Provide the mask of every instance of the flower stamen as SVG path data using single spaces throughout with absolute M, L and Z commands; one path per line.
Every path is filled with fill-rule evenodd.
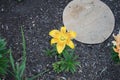
M 67 39 L 65 37 L 61 36 L 60 39 L 61 41 L 65 41 Z

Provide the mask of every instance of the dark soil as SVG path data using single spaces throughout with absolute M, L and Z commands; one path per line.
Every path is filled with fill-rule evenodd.
M 13 54 L 16 60 L 22 57 L 22 47 L 21 42 L 22 44 L 20 26 L 23 26 L 24 31 L 27 44 L 27 61 L 26 76 L 30 77 L 31 76 L 44 71 L 47 69 L 50 69 L 50 71 L 46 73 L 37 79 L 35 80 L 58 80 L 62 77 L 66 78 L 66 80 L 120 80 L 120 65 L 117 65 L 112 61 L 111 56 L 111 51 L 112 45 L 111 41 L 113 40 L 113 37 L 111 36 L 104 42 L 100 44 L 93 45 L 89 45 L 74 41 L 76 45 L 76 52 L 75 54 L 79 55 L 79 57 L 78 61 L 80 61 L 81 65 L 75 74 L 67 73 L 62 73 L 58 74 L 51 70 L 52 68 L 52 64 L 55 60 L 55 57 L 51 58 L 45 55 L 44 51 L 45 49 L 50 47 L 50 38 L 48 34 L 50 30 L 54 29 L 58 29 L 63 25 L 62 18 L 62 14 L 65 7 L 71 0 L 24 0 L 23 2 L 19 3 L 14 0 L 0 0 L 0 35 L 5 38 L 8 43 L 8 47 L 12 48 L 13 52 Z M 104 2 L 110 7 L 114 14 L 116 21 L 115 26 L 114 33 L 118 33 L 118 32 L 120 28 L 120 0 L 101 0 Z M 10 79 L 5 79 L 8 80 L 12 80 Z

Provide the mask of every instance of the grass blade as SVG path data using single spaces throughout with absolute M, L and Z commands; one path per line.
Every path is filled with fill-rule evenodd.
M 45 73 L 49 71 L 49 69 L 48 69 L 43 72 L 36 75 L 32 77 L 27 79 L 28 80 L 33 80 L 39 77 L 40 76 L 41 76 Z
M 12 55 L 12 51 L 10 50 L 9 49 L 10 55 L 10 62 L 15 73 L 15 67 L 14 60 Z
M 26 58 L 22 63 L 20 67 L 20 74 L 19 72 L 20 76 L 21 77 L 22 77 L 24 73 L 26 66 Z
M 26 45 L 24 33 L 22 27 L 21 28 L 22 37 L 22 41 L 23 53 L 23 58 L 26 58 Z
M 20 77 L 22 77 L 26 67 L 26 45 L 24 33 L 22 28 L 21 26 L 22 39 L 22 43 L 23 51 L 22 62 L 20 68 Z

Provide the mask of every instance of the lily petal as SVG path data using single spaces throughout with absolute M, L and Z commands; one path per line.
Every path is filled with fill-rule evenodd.
M 64 27 L 61 27 L 61 30 L 59 30 L 63 33 L 66 33 L 66 27 L 62 26 Z
M 116 46 L 117 49 L 120 50 L 120 43 L 117 43 Z
M 118 55 L 119 57 L 120 60 L 120 50 Z
M 76 32 L 73 31 L 69 31 L 68 33 L 68 37 L 71 39 L 76 37 Z
M 119 42 L 120 40 L 120 34 L 117 34 L 116 36 L 113 34 L 114 39 Z
M 74 48 L 74 44 L 70 39 L 67 43 L 68 46 L 73 49 Z
M 117 49 L 113 47 L 113 49 L 117 54 L 118 52 L 118 50 Z
M 49 35 L 56 38 L 58 36 L 60 32 L 57 30 L 53 30 L 49 32 Z
M 59 41 L 55 38 L 51 39 L 51 45 L 58 42 Z
M 57 43 L 57 50 L 59 54 L 61 54 L 65 47 L 65 44 L 63 43 Z
M 120 42 L 120 34 L 117 35 L 117 40 L 116 41 Z

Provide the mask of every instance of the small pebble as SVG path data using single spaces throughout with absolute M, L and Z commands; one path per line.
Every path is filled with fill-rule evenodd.
M 4 26 L 4 25 L 2 24 L 1 26 L 3 30 Z
M 32 19 L 32 17 L 29 18 Z
M 3 12 L 4 10 L 2 7 L 1 11 Z
M 35 21 L 32 21 L 32 23 L 35 23 Z
M 45 65 L 48 67 L 49 65 L 50 64 Z
M 51 72 L 48 73 L 51 74 Z
M 110 46 L 110 43 L 108 43 L 107 46 Z
M 83 70 L 79 69 L 78 73 L 82 73 L 82 71 Z
M 57 80 L 67 80 L 65 77 L 61 77 Z
M 33 28 L 35 25 L 36 24 L 33 24 Z
M 6 26 L 6 30 L 8 30 L 8 26 Z

